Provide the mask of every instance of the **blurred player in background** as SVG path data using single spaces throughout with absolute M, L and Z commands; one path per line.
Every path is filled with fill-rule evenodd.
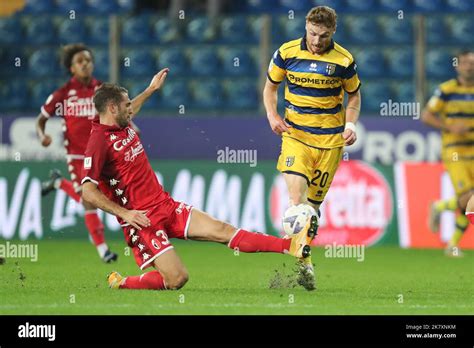
M 328 191 L 341 159 L 344 145 L 352 145 L 356 140 L 355 124 L 359 117 L 361 101 L 360 83 L 356 70 L 356 64 L 351 54 L 332 39 L 336 30 L 337 16 L 334 10 L 324 5 L 310 9 L 306 17 L 305 36 L 285 43 L 275 52 L 269 66 L 263 97 L 269 123 L 275 133 L 282 136 L 281 153 L 276 167 L 284 176 L 289 194 L 290 206 L 305 203 L 312 205 L 317 211 Z M 277 110 L 278 86 L 285 78 L 285 117 L 283 120 Z M 314 272 L 311 258 L 302 260 L 300 269 L 303 276 L 314 281 Z M 346 110 L 343 105 L 344 93 L 349 94 Z
M 461 212 L 456 218 L 455 232 L 448 244 L 446 250 L 447 256 L 462 256 L 458 246 L 460 240 L 469 223 L 468 219 L 465 214 L 468 200 L 474 192 L 474 51 L 463 51 L 457 57 L 457 78 L 442 83 L 429 101 L 422 115 L 423 122 L 442 131 L 442 160 L 445 167 L 448 172 L 456 194 L 453 198 L 434 202 L 430 207 L 429 222 L 430 228 L 435 232 L 439 231 L 440 216 L 443 211 L 455 211 L 458 207 Z
M 117 289 L 149 289 L 160 290 L 181 288 L 188 281 L 188 272 L 168 238 L 190 239 L 201 241 L 211 241 L 227 244 L 229 248 L 244 252 L 264 252 L 287 253 L 296 257 L 307 256 L 310 252 L 310 244 L 316 233 L 316 217 L 312 218 L 301 232 L 285 239 L 235 228 L 183 203 L 174 201 L 162 188 L 151 166 L 138 136 L 130 126 L 131 119 L 136 116 L 126 89 L 112 84 L 105 84 L 96 91 L 94 102 L 100 116 L 100 122 L 94 122 L 85 153 L 82 184 L 82 195 L 84 200 L 101 209 L 115 215 L 122 226 L 127 243 L 132 248 L 136 262 L 141 270 L 154 265 L 156 270 L 137 276 L 122 277 L 118 272 L 112 272 L 108 277 L 109 287 Z M 148 97 L 161 87 L 167 77 L 168 69 L 164 69 L 154 76 L 149 86 L 143 93 Z
M 73 44 L 63 47 L 62 63 L 71 75 L 70 80 L 50 95 L 42 107 L 37 119 L 36 130 L 42 146 L 47 147 L 51 144 L 52 140 L 51 136 L 45 133 L 46 124 L 49 118 L 55 116 L 63 117 L 64 144 L 67 154 L 66 155 L 71 181 L 63 178 L 59 170 L 53 170 L 50 175 L 50 179 L 42 184 L 42 192 L 43 196 L 56 189 L 61 189 L 74 200 L 83 204 L 85 211 L 84 216 L 85 224 L 101 258 L 104 262 L 108 263 L 117 259 L 118 255 L 110 251 L 105 241 L 103 224 L 98 215 L 96 208 L 87 202 L 81 202 L 80 192 L 80 178 L 84 155 L 87 143 L 91 130 L 91 124 L 93 120 L 98 120 L 98 115 L 93 103 L 93 94 L 102 83 L 93 77 L 94 64 L 92 51 L 86 46 L 82 44 Z M 133 110 L 138 112 L 144 100 L 139 96 L 132 101 Z
M 468 218 L 471 224 L 474 224 L 474 195 L 471 195 L 471 197 L 468 202 L 467 205 L 466 211 L 466 215 Z

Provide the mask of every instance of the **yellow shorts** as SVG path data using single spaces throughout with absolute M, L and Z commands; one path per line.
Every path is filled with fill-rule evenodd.
M 445 159 L 444 163 L 445 167 L 449 174 L 450 178 L 455 190 L 457 198 L 470 191 L 474 190 L 474 160 L 445 161 Z
M 331 184 L 342 157 L 343 147 L 330 149 L 326 149 L 311 147 L 292 138 L 283 136 L 281 151 L 278 161 L 277 168 L 280 172 L 302 176 L 306 179 L 308 186 L 307 197 L 309 202 L 316 204 L 321 204 L 325 197 Z

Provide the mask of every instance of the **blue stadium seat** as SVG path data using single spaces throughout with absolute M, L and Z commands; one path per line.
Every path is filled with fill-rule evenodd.
M 474 29 L 473 18 L 472 16 L 469 18 L 456 18 L 453 22 L 451 28 L 451 42 L 449 43 L 456 44 L 472 44 L 474 36 Z
M 34 108 L 39 110 L 40 108 L 45 102 L 50 94 L 61 86 L 61 82 L 59 81 L 48 79 L 42 79 L 42 80 L 32 84 L 30 91 L 30 101 L 31 105 L 30 106 Z
M 94 17 L 89 23 L 88 28 L 89 26 L 89 42 L 92 44 L 109 44 L 109 22 L 108 18 L 104 18 Z
M 220 65 L 219 60 L 216 53 L 217 53 L 215 48 L 203 48 L 198 50 L 194 50 L 190 59 L 190 65 L 192 73 L 201 76 L 212 75 L 217 76 L 220 72 Z
M 379 8 L 385 12 L 391 12 L 396 11 L 398 16 L 398 11 L 400 10 L 404 11 L 404 15 L 411 10 L 411 1 L 407 0 L 379 0 Z
M 21 24 L 18 18 L 14 17 L 8 18 L 0 18 L 0 44 L 11 44 L 18 43 L 22 41 L 22 31 Z
M 379 36 L 380 30 L 378 27 L 377 23 L 373 18 L 365 17 L 355 17 L 353 16 L 346 19 L 345 23 L 346 30 L 349 34 L 350 39 L 353 43 L 360 44 L 371 44 L 375 43 L 379 40 Z
M 144 91 L 145 88 L 149 86 L 150 80 L 148 79 L 144 80 L 143 80 L 136 82 L 131 83 L 129 90 L 128 89 L 130 99 L 132 99 Z M 142 110 L 147 110 L 154 109 L 158 108 L 159 102 L 159 95 L 158 93 L 154 93 L 142 106 Z
M 87 12 L 88 7 L 86 1 L 84 0 L 56 0 L 57 7 L 56 8 L 57 13 L 65 15 L 69 15 L 71 12 L 69 11 L 74 11 L 75 15 Z
M 222 64 L 223 72 L 229 75 L 236 76 L 240 76 L 254 74 L 258 69 L 249 53 L 248 49 L 231 48 L 227 48 L 223 50 L 222 59 Z
M 197 88 L 192 88 L 193 94 L 193 104 L 195 108 L 202 109 L 212 109 L 221 107 L 223 105 L 224 99 L 221 86 L 219 82 L 214 80 L 213 81 L 207 80 L 199 81 Z
M 161 43 L 170 43 L 174 42 L 179 39 L 180 34 L 179 32 L 177 23 L 167 18 L 160 18 L 154 23 L 153 28 L 154 38 Z
M 94 48 L 93 50 L 94 60 L 94 76 L 96 76 L 99 80 L 106 81 L 109 79 L 109 57 L 108 50 L 106 49 L 98 49 Z M 149 73 L 152 74 L 152 72 Z
M 280 26 L 283 36 L 281 44 L 285 41 L 294 40 L 303 37 L 305 33 L 305 20 L 304 16 L 300 15 L 295 17 L 294 19 L 290 19 L 286 16 L 281 17 Z
M 227 88 L 227 95 L 226 106 L 237 109 L 256 109 L 258 106 L 258 101 L 257 90 L 254 79 L 250 81 L 246 80 L 243 81 L 239 80 L 234 80 L 228 90 Z
M 414 85 L 412 81 L 408 81 L 400 83 L 396 83 L 394 89 L 396 93 L 396 97 L 392 99 L 398 102 L 411 102 L 415 101 L 415 90 Z
M 443 1 L 441 0 L 413 0 L 413 3 L 415 11 L 422 12 L 441 12 L 444 10 Z
M 40 16 L 31 18 L 27 27 L 26 37 L 26 41 L 30 44 L 37 45 L 52 44 L 56 42 L 56 35 L 54 26 L 52 24 L 51 18 L 47 16 Z
M 288 13 L 288 11 L 302 12 L 306 13 L 312 6 L 311 1 L 309 0 L 279 0 L 279 6 L 281 11 Z
M 151 29 L 148 21 L 149 17 L 147 16 L 137 16 L 126 19 L 122 24 L 121 38 L 122 44 L 143 44 L 152 42 Z
M 108 15 L 110 14 L 117 13 L 119 9 L 119 7 L 116 0 L 87 0 L 87 4 L 91 13 Z
M 377 77 L 384 77 L 386 73 L 386 67 L 385 58 L 383 54 L 379 49 L 373 48 L 368 48 L 361 51 L 357 56 L 357 60 L 358 72 L 361 77 L 370 77 L 368 78 Z
M 186 58 L 182 48 L 178 47 L 171 47 L 161 51 L 159 55 L 158 63 L 158 70 L 167 67 L 170 69 L 169 75 L 174 77 L 186 74 L 188 70 L 188 66 Z
M 348 9 L 346 5 L 344 0 L 312 0 L 312 4 L 311 7 L 320 6 L 328 6 L 332 8 L 338 13 L 343 13 L 348 11 Z
M 187 83 L 183 80 L 170 80 L 166 82 L 163 86 L 161 90 L 161 98 L 160 107 L 178 109 L 180 105 L 184 105 L 185 109 L 192 107 L 192 103 Z
M 336 33 L 334 35 L 334 41 L 335 41 L 343 45 L 344 46 L 346 39 L 347 35 L 343 20 L 337 23 Z
M 428 78 L 448 78 L 454 76 L 453 59 L 453 55 L 446 51 L 437 49 L 433 49 L 435 50 L 428 51 L 425 59 L 426 69 L 426 73 Z
M 43 77 L 51 77 L 51 75 L 57 76 L 61 71 L 57 55 L 55 50 L 46 48 L 41 48 L 32 53 L 29 59 L 28 65 L 30 74 L 34 76 Z
M 187 25 L 186 31 L 188 40 L 197 43 L 210 42 L 216 39 L 216 34 L 213 26 L 210 20 L 206 17 L 199 17 L 190 21 Z
M 8 76 L 18 78 L 18 77 L 28 75 L 28 61 L 27 54 L 25 54 L 24 50 L 17 46 L 13 47 L 0 47 L 0 76 L 4 77 Z
M 403 20 L 400 20 L 395 17 L 384 17 L 381 21 L 381 28 L 383 29 L 384 37 L 383 41 L 388 44 L 409 44 L 413 43 L 413 28 L 412 21 L 411 17 L 407 17 L 405 16 Z
M 446 0 L 446 5 L 448 9 L 448 10 L 458 12 L 465 12 L 474 11 L 474 2 L 471 0 Z
M 425 28 L 427 43 L 435 45 L 442 44 L 446 44 L 450 39 L 448 31 L 448 27 L 447 27 L 443 17 L 435 16 L 437 17 L 433 17 L 429 16 L 431 17 L 426 18 L 425 24 Z
M 258 13 L 275 11 L 277 9 L 276 8 L 275 4 L 270 1 L 266 0 L 247 0 L 247 8 L 248 12 Z
M 26 5 L 25 7 L 21 13 L 28 14 L 33 14 L 52 13 L 55 9 L 55 4 L 54 0 L 28 0 L 26 1 Z
M 247 43 L 250 34 L 249 30 L 249 26 L 247 22 L 245 17 L 239 16 L 229 17 L 223 19 L 220 25 L 220 39 L 225 43 Z
M 150 53 L 150 52 L 144 49 L 129 51 L 128 54 L 122 57 L 121 64 L 121 74 L 126 77 L 149 77 L 154 75 L 156 69 L 154 59 Z M 129 62 L 129 66 L 127 66 L 127 62 Z
M 1 87 L 2 109 L 15 110 L 27 108 L 31 108 L 31 105 L 29 105 L 28 90 L 28 85 L 24 79 L 13 79 Z
M 365 81 L 361 88 L 362 88 L 362 94 L 364 97 L 362 101 L 362 109 L 364 113 L 370 112 L 371 113 L 380 113 L 380 104 L 386 102 L 390 99 L 394 100 L 393 99 L 393 94 L 388 83 L 378 82 L 372 81 L 368 80 L 370 81 Z
M 135 7 L 135 0 L 117 0 L 118 9 L 119 13 L 128 13 L 132 11 Z
M 72 20 L 66 19 L 59 25 L 58 30 L 58 37 L 61 44 L 68 44 L 72 42 L 84 42 L 87 36 L 86 28 L 84 22 L 80 19 Z
M 397 48 L 396 50 L 390 49 L 387 53 L 389 71 L 392 76 L 396 78 L 405 77 L 411 77 L 414 75 L 415 67 L 415 62 L 413 48 Z
M 372 12 L 377 10 L 377 2 L 374 0 L 366 0 L 362 1 L 358 0 L 346 0 L 346 2 L 347 10 L 351 12 Z

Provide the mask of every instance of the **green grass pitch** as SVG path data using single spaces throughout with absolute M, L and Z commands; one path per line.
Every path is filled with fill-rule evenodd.
M 125 275 L 141 274 L 132 257 L 124 255 L 126 244 L 120 241 L 109 242 L 112 250 L 121 252 L 118 263 L 111 265 L 103 264 L 99 259 L 93 246 L 87 241 L 66 240 L 45 240 L 37 242 L 39 258 L 36 263 L 26 259 L 9 259 L 0 268 L 0 314 L 149 314 L 153 315 L 194 314 L 224 315 L 247 314 L 284 315 L 369 314 L 474 314 L 474 308 L 474 251 L 467 251 L 462 259 L 446 258 L 441 250 L 403 250 L 397 247 L 376 247 L 366 249 L 365 260 L 325 258 L 323 248 L 313 248 L 313 261 L 316 265 L 317 279 L 317 291 L 309 292 L 301 288 L 269 288 L 270 279 L 274 278 L 276 271 L 291 274 L 290 270 L 294 261 L 290 256 L 274 254 L 242 254 L 235 256 L 233 251 L 221 245 L 195 242 L 172 241 L 190 273 L 190 279 L 184 288 L 176 291 L 148 291 L 112 290 L 107 287 L 106 275 L 114 269 Z

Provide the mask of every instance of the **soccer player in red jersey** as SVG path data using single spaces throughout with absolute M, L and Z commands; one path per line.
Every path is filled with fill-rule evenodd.
M 468 218 L 470 222 L 470 223 L 474 225 L 474 195 L 472 195 L 469 200 L 467 204 L 466 211 L 466 215 Z
M 45 133 L 46 123 L 50 117 L 57 116 L 63 117 L 64 145 L 66 149 L 66 155 L 71 181 L 63 178 L 58 170 L 53 170 L 50 175 L 50 179 L 42 184 L 42 192 L 43 196 L 56 189 L 61 189 L 77 202 L 81 202 L 80 189 L 80 178 L 85 149 L 91 130 L 91 124 L 93 120 L 98 120 L 98 115 L 93 103 L 93 95 L 102 83 L 92 76 L 94 67 L 92 51 L 86 46 L 82 44 L 72 44 L 64 47 L 62 60 L 64 65 L 71 75 L 71 79 L 48 97 L 37 118 L 36 130 L 42 146 L 47 147 L 52 143 L 52 137 Z M 96 207 L 86 202 L 82 202 L 85 210 L 85 224 L 102 260 L 108 263 L 116 260 L 118 255 L 110 251 L 105 241 L 103 224 L 97 214 Z M 139 95 L 132 102 L 133 109 L 137 112 L 143 103 L 143 96 Z
M 286 239 L 236 228 L 184 203 L 173 200 L 168 193 L 163 190 L 151 166 L 138 136 L 130 126 L 130 122 L 135 115 L 127 90 L 122 87 L 111 84 L 103 84 L 95 93 L 94 102 L 100 116 L 100 122 L 94 122 L 85 154 L 82 181 L 82 198 L 93 205 L 116 216 L 122 227 L 127 244 L 132 248 L 136 262 L 142 270 L 153 265 L 155 269 L 139 276 L 122 277 L 118 272 L 112 272 L 108 277 L 109 287 L 117 289 L 179 289 L 188 281 L 188 273 L 169 239 L 174 238 L 216 242 L 226 244 L 232 249 L 237 249 L 242 252 L 264 252 L 287 253 L 298 258 L 310 255 L 310 244 L 316 233 L 316 220 L 309 221 L 301 232 Z M 149 87 L 151 91 L 162 85 L 169 71 L 165 68 L 153 78 Z

